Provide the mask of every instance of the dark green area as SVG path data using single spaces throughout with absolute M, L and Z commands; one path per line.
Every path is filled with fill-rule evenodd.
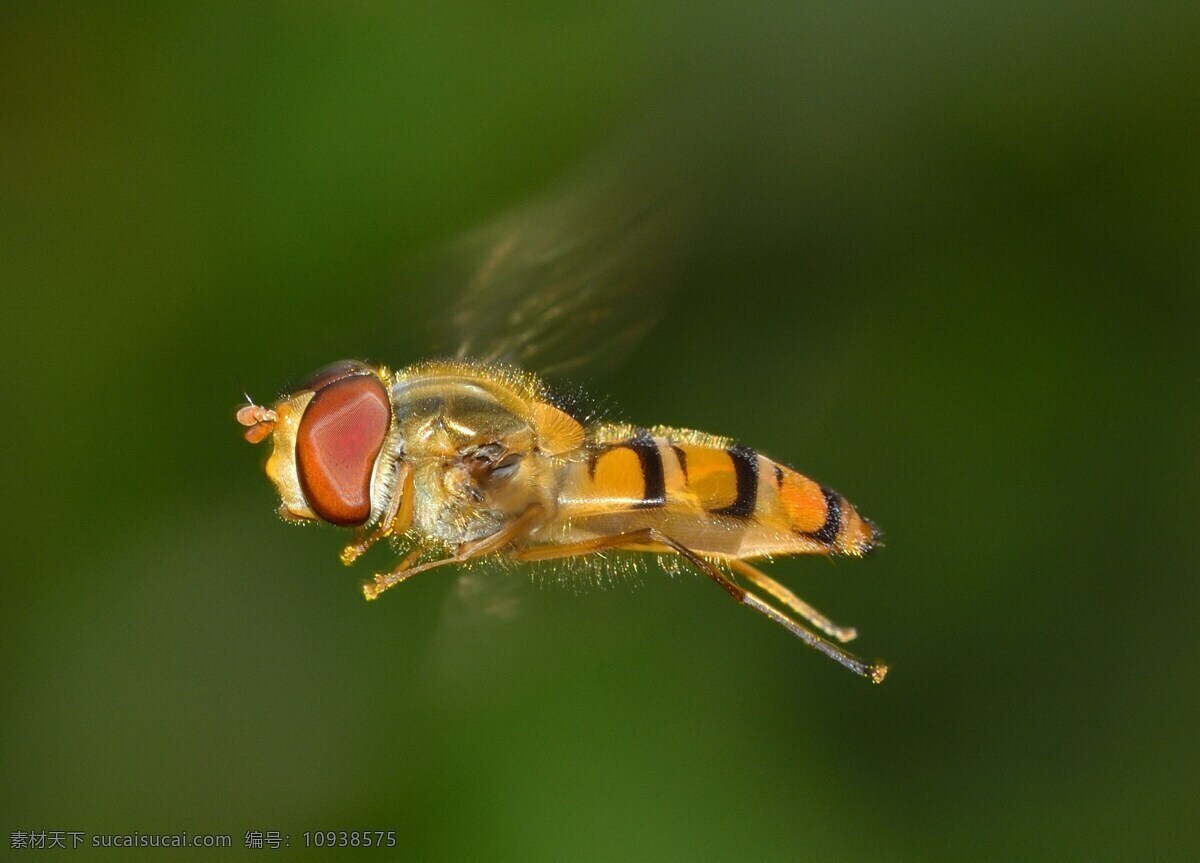
M 394 859 L 628 860 L 1185 859 L 1197 848 L 1198 389 L 1200 301 L 1200 6 L 1118 4 L 486 4 L 29 4 L 0 12 L 0 323 L 4 633 L 0 641 L 0 828 L 6 853 L 12 831 L 164 832 L 290 833 L 293 860 L 304 830 L 395 829 Z M 289 529 L 273 517 L 274 495 L 231 418 L 244 390 L 263 399 L 326 361 L 363 354 L 398 364 L 421 357 L 420 321 L 397 312 L 390 348 L 378 339 L 381 309 L 429 309 L 429 296 L 396 297 L 395 271 L 413 255 L 551 184 L 570 165 L 640 117 L 666 111 L 719 134 L 709 214 L 719 228 L 693 259 L 665 321 L 617 374 L 588 384 L 634 422 L 674 424 L 733 435 L 838 488 L 887 531 L 888 547 L 869 561 L 784 560 L 771 570 L 835 619 L 860 627 L 859 651 L 891 662 L 889 681 L 874 688 L 742 610 L 702 579 L 645 573 L 638 589 L 542 590 L 497 572 L 519 615 L 481 615 L 456 572 L 430 574 L 367 606 L 357 585 L 387 554 L 343 570 L 338 531 Z

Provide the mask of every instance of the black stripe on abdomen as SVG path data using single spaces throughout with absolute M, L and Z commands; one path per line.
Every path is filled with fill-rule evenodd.
M 676 457 L 682 476 L 685 486 L 688 482 L 688 473 L 686 452 L 678 446 L 672 445 L 671 447 Z
M 644 482 L 643 501 L 637 506 L 641 508 L 663 507 L 666 502 L 666 491 L 664 469 L 661 451 L 649 432 L 644 429 L 639 429 L 633 438 L 624 445 L 634 451 L 639 460 Z
M 734 502 L 728 506 L 717 510 L 713 510 L 714 514 L 734 516 L 741 518 L 749 518 L 754 515 L 757 499 L 758 475 L 759 468 L 757 452 L 751 448 L 740 444 L 736 444 L 727 450 L 734 468 L 736 480 L 736 496 Z
M 827 545 L 834 545 L 842 526 L 841 498 L 836 492 L 822 485 L 821 491 L 825 499 L 827 510 L 825 521 L 820 529 L 805 534 Z

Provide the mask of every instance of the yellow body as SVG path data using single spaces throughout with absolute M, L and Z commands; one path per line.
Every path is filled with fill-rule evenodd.
M 325 496 L 354 492 L 343 480 L 359 476 L 366 495 L 356 539 L 341 555 L 348 565 L 379 539 L 402 536 L 414 549 L 393 569 L 363 587 L 369 600 L 422 570 L 497 556 L 522 562 L 566 558 L 594 559 L 609 550 L 674 554 L 715 581 L 733 598 L 782 625 L 810 645 L 876 683 L 884 679 L 885 665 L 863 662 L 795 621 L 733 579 L 743 578 L 835 640 L 848 641 L 855 630 L 836 625 L 747 561 L 758 558 L 807 554 L 862 556 L 878 543 L 876 528 L 839 494 L 745 446 L 700 432 L 609 424 L 585 425 L 554 404 L 537 377 L 503 367 L 459 362 L 424 363 L 395 372 L 348 361 L 317 374 L 314 385 L 282 399 L 271 410 L 250 404 L 238 412 L 252 442 L 271 434 L 275 449 L 266 466 L 282 497 L 281 513 L 290 520 L 319 520 L 329 508 Z M 369 476 L 344 469 L 340 447 L 348 441 L 352 453 L 362 452 L 357 415 L 338 413 L 365 404 L 384 410 L 372 462 L 357 462 Z M 297 470 L 300 457 L 328 469 L 332 483 Z M 334 433 L 305 433 L 306 412 L 334 425 Z M 361 400 L 325 397 L 337 389 Z
M 510 545 L 515 548 L 568 544 L 655 527 L 704 557 L 745 559 L 802 554 L 862 554 L 874 547 L 874 528 L 839 494 L 748 448 L 701 432 L 607 424 L 587 428 L 551 403 L 541 383 L 531 375 L 462 363 L 434 363 L 409 368 L 388 377 L 396 424 L 390 452 L 386 447 L 376 474 L 392 470 L 403 461 L 411 467 L 411 523 L 394 525 L 417 539 L 454 545 L 491 536 L 535 504 L 541 513 Z M 514 460 L 513 470 L 498 481 L 472 471 L 471 454 L 483 447 L 497 447 L 491 461 Z M 392 484 L 380 482 L 380 496 L 406 492 Z M 379 499 L 375 508 L 380 515 L 388 509 L 388 500 Z M 666 551 L 658 545 L 633 548 Z

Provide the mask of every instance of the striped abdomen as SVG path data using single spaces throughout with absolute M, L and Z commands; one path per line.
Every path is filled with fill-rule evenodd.
M 662 428 L 645 430 L 611 427 L 598 430 L 585 461 L 568 464 L 561 481 L 555 525 L 559 539 L 607 535 L 654 525 L 696 552 L 741 558 L 808 553 L 862 555 L 877 544 L 877 531 L 839 494 L 745 446 L 698 433 Z

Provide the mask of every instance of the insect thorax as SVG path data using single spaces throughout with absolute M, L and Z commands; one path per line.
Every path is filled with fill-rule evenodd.
M 391 391 L 402 457 L 413 466 L 413 528 L 418 532 L 451 544 L 473 540 L 496 532 L 501 526 L 540 498 L 541 466 L 535 452 L 535 433 L 530 421 L 531 401 L 502 377 L 469 367 L 455 366 L 399 375 Z

